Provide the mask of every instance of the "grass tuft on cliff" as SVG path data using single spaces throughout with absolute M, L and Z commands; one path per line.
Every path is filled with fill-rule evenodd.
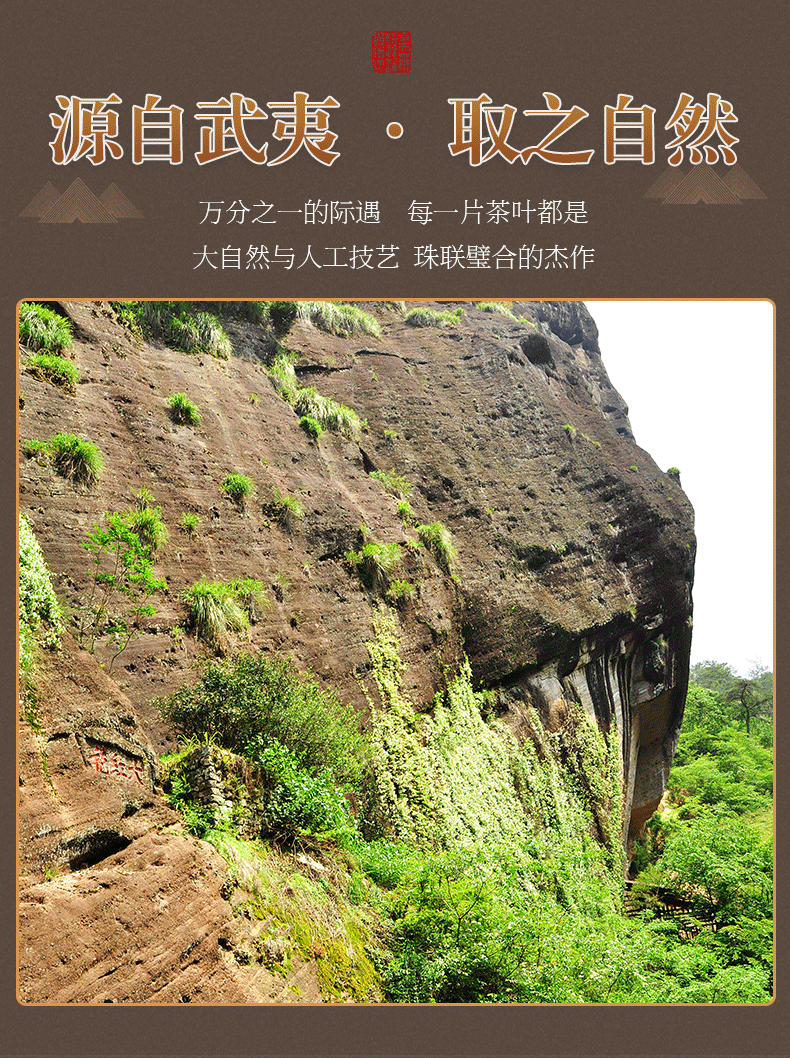
M 33 439 L 25 445 L 26 454 L 42 457 L 50 462 L 58 474 L 77 483 L 90 488 L 97 484 L 102 473 L 104 464 L 102 456 L 98 448 L 91 442 L 72 434 L 60 433 L 45 441 Z
M 57 313 L 46 305 L 39 303 L 22 302 L 19 307 L 19 341 L 33 351 L 42 350 L 56 354 L 69 347 L 73 342 L 72 326 L 71 321 Z
M 32 376 L 56 386 L 73 395 L 80 380 L 80 372 L 77 366 L 72 361 L 57 355 L 49 353 L 37 353 L 26 362 L 25 369 Z
M 312 323 L 320 329 L 341 337 L 350 337 L 354 335 L 368 334 L 377 338 L 381 337 L 381 327 L 374 317 L 357 306 L 329 301 L 308 301 L 298 303 L 297 317 Z

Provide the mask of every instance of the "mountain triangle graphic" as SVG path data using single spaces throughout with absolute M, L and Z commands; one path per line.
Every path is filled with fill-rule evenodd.
M 118 187 L 115 183 L 111 183 L 98 200 L 116 219 L 140 219 L 142 215 Z
M 60 194 L 50 181 L 36 195 L 20 214 L 21 217 L 30 217 L 39 218 L 45 214 L 60 197 Z
M 695 204 L 701 201 L 710 204 L 740 204 L 740 198 L 706 165 L 700 165 L 694 167 L 664 199 L 664 205 L 671 204 Z
M 81 179 L 77 178 L 40 219 L 39 223 L 71 223 L 75 220 L 85 223 L 116 223 L 116 219 L 109 211 L 89 189 Z
M 723 180 L 727 187 L 741 199 L 766 199 L 766 197 L 740 165 L 737 164 L 729 170 Z

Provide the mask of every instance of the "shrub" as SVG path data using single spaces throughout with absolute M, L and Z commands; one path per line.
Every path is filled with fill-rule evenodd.
M 347 337 L 354 334 L 369 334 L 377 338 L 381 337 L 381 329 L 374 317 L 356 306 L 328 301 L 308 301 L 299 303 L 298 310 L 299 317 L 330 333 L 343 337 Z
M 27 372 L 40 380 L 48 382 L 73 394 L 80 379 L 80 371 L 73 362 L 57 355 L 48 353 L 37 353 L 26 362 L 25 368 Z
M 679 468 L 675 467 L 670 467 L 667 471 L 668 476 L 672 477 L 674 480 L 679 481 L 680 479 L 680 472 Z
M 187 535 L 190 539 L 194 537 L 200 521 L 199 516 L 193 512 L 182 512 L 181 519 L 181 528 Z
M 423 545 L 431 551 L 441 568 L 448 574 L 452 573 L 452 568 L 457 558 L 457 551 L 451 541 L 449 532 L 443 524 L 437 521 L 428 525 L 421 525 L 417 527 L 418 536 Z
M 453 311 L 438 311 L 427 308 L 421 307 L 409 311 L 404 319 L 407 324 L 417 327 L 433 327 L 438 328 L 455 325 L 459 322 L 464 310 L 461 306 Z
M 140 635 L 139 619 L 144 616 L 151 616 L 157 612 L 148 600 L 155 593 L 166 588 L 166 581 L 153 576 L 150 558 L 151 550 L 131 526 L 131 520 L 138 512 L 112 512 L 105 515 L 107 528 L 95 525 L 83 545 L 92 556 L 91 589 L 87 602 L 83 608 L 79 626 L 79 642 L 92 651 L 98 636 L 108 633 L 116 648 L 109 667 L 132 639 Z M 126 605 L 126 609 L 119 612 L 118 607 Z
M 330 769 L 336 781 L 355 783 L 361 776 L 366 743 L 351 707 L 342 703 L 332 692 L 323 690 L 312 677 L 299 674 L 292 660 L 277 655 L 270 657 L 260 653 L 255 655 L 242 654 L 228 660 L 207 662 L 201 677 L 194 686 L 185 686 L 155 703 L 163 717 L 181 737 L 208 738 L 231 751 L 243 753 L 252 748 L 255 753 L 274 740 L 287 747 L 301 767 L 317 774 L 326 768 Z
M 299 420 L 299 424 L 311 438 L 317 441 L 325 430 L 320 422 L 311 415 L 307 414 L 302 416 Z
M 200 422 L 200 413 L 197 405 L 187 397 L 185 393 L 176 393 L 169 397 L 167 403 L 170 409 L 171 415 L 174 422 L 195 426 Z
M 266 516 L 275 520 L 288 532 L 293 530 L 295 522 L 304 519 L 304 511 L 302 505 L 296 498 L 283 494 L 279 488 L 275 487 L 273 491 L 273 498 L 271 502 L 263 506 L 263 512 Z
M 344 796 L 335 784 L 331 772 L 326 767 L 314 774 L 300 764 L 293 751 L 274 738 L 259 735 L 247 748 L 247 753 L 260 770 L 263 783 L 269 788 L 264 815 L 264 829 L 276 838 L 290 840 L 307 835 L 340 838 L 353 834 L 356 829 Z
M 225 478 L 220 487 L 221 491 L 243 509 L 246 497 L 250 495 L 254 488 L 254 482 L 247 476 L 235 473 L 230 473 Z
M 49 459 L 58 474 L 79 484 L 91 487 L 97 483 L 103 470 L 103 459 L 97 447 L 92 443 L 71 434 L 57 434 L 45 442 L 35 439 L 28 442 L 26 446 L 26 452 L 31 455 L 43 454 Z
M 397 474 L 392 470 L 388 473 L 378 470 L 370 472 L 370 477 L 380 482 L 387 493 L 397 497 L 402 500 L 407 501 L 412 491 L 412 485 L 403 477 Z
M 70 321 L 43 304 L 26 302 L 19 305 L 19 341 L 34 351 L 42 349 L 52 353 L 57 353 L 73 344 L 72 325 Z
M 565 423 L 563 428 L 568 436 L 571 440 L 576 437 L 576 427 L 569 423 Z
M 169 537 L 169 533 L 162 517 L 160 506 L 151 507 L 147 505 L 130 513 L 128 519 L 129 526 L 138 536 L 142 544 L 152 553 L 165 544 Z
M 182 592 L 182 599 L 187 608 L 186 626 L 201 640 L 219 652 L 225 651 L 228 631 L 242 631 L 248 627 L 249 621 L 239 602 L 237 593 L 232 584 L 220 581 L 210 583 L 204 576 L 199 581 Z
M 400 549 L 398 543 L 380 544 L 371 541 L 364 544 L 359 551 L 348 551 L 345 556 L 346 561 L 358 574 L 363 584 L 370 589 L 376 592 L 382 593 L 387 589 L 391 575 L 397 567 L 400 561 Z

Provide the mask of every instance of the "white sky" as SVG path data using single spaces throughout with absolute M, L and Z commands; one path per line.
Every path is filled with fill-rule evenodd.
M 698 546 L 694 590 L 694 626 L 691 663 L 708 659 L 729 662 L 736 671 L 745 675 L 754 659 L 773 669 L 773 306 L 768 302 L 691 301 L 619 302 L 588 301 L 588 308 L 598 326 L 602 359 L 613 384 L 626 401 L 635 438 L 662 469 L 678 466 L 684 490 L 695 507 Z

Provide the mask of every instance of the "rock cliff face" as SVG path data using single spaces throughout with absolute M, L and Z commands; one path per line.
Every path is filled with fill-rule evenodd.
M 607 378 L 592 317 L 582 303 L 515 302 L 516 319 L 465 305 L 464 315 L 448 328 L 414 328 L 392 302 L 363 306 L 381 322 L 382 338 L 339 338 L 298 320 L 279 342 L 294 355 L 297 381 L 353 408 L 366 423 L 357 441 L 327 432 L 314 444 L 269 378 L 273 336 L 237 315 L 223 319 L 234 350 L 226 362 L 137 341 L 105 302 L 61 302 L 57 308 L 75 323 L 73 357 L 83 375 L 73 397 L 24 371 L 27 352 L 22 348 L 20 508 L 29 517 L 66 608 L 77 612 L 89 585 L 85 535 L 105 512 L 128 508 L 140 487 L 150 489 L 170 529 L 170 541 L 156 553 L 156 570 L 170 586 L 153 617 L 107 672 L 110 654 L 101 644 L 92 657 L 66 636 L 62 655 L 43 658 L 37 729 L 20 724 L 21 999 L 28 1001 L 287 1001 L 281 979 L 233 959 L 239 926 L 222 897 L 223 862 L 211 849 L 184 834 L 157 787 L 157 755 L 176 746 L 150 702 L 194 677 L 191 666 L 204 648 L 177 630 L 185 618 L 179 593 L 204 574 L 210 579 L 255 578 L 270 586 L 272 606 L 258 615 L 243 649 L 287 652 L 363 713 L 375 604 L 343 560 L 366 525 L 372 540 L 405 544 L 415 533 L 373 471 L 397 474 L 411 483 L 414 523 L 444 523 L 459 554 L 452 579 L 426 550 L 404 549 L 404 571 L 419 589 L 398 611 L 405 690 L 413 702 L 427 704 L 466 653 L 477 685 L 495 691 L 497 711 L 517 735 L 530 705 L 554 728 L 561 727 L 571 701 L 579 702 L 604 730 L 616 721 L 622 749 L 626 842 L 638 832 L 661 798 L 679 733 L 688 678 L 694 550 L 693 511 L 681 488 L 634 441 L 626 406 Z M 96 489 L 79 489 L 24 452 L 24 442 L 60 431 L 91 439 L 103 452 L 106 469 Z M 305 516 L 288 530 L 266 514 L 275 489 L 300 501 Z M 242 509 L 222 496 L 219 485 L 230 472 L 249 475 L 258 490 Z M 195 428 L 171 422 L 166 399 L 183 391 L 201 408 L 202 420 Z M 178 529 L 184 510 L 201 518 L 194 538 Z M 301 1000 L 312 997 L 304 967 Z

